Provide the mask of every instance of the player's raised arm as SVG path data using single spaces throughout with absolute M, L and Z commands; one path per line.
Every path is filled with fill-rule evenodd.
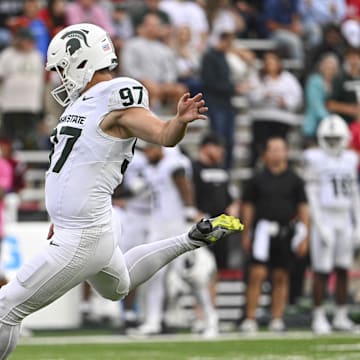
M 120 112 L 116 112 L 116 123 L 123 129 L 127 136 L 132 136 L 140 138 L 146 141 L 164 146 L 175 146 L 185 135 L 187 124 L 199 119 L 202 120 L 208 119 L 205 114 L 208 109 L 200 93 L 191 98 L 189 93 L 185 93 L 179 100 L 175 117 L 168 121 L 162 121 L 149 110 L 142 108 L 130 108 Z

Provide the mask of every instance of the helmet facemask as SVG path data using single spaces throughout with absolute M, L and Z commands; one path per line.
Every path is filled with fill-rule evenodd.
M 326 151 L 332 155 L 336 156 L 339 155 L 344 148 L 342 144 L 342 140 L 341 137 L 337 136 L 324 136 L 322 140 L 322 146 Z
M 329 155 L 334 156 L 339 156 L 345 150 L 348 145 L 350 135 L 347 125 L 343 119 L 336 115 L 330 115 L 329 117 L 323 120 L 320 124 L 318 131 L 318 140 L 320 147 L 326 151 Z
M 107 68 L 111 70 L 117 65 L 117 61 L 113 46 L 107 33 L 102 29 L 97 26 L 90 24 L 78 24 L 66 28 L 56 35 L 49 46 L 48 53 L 48 61 L 46 67 L 47 70 L 55 70 L 58 74 L 61 80 L 62 84 L 54 89 L 51 94 L 60 105 L 66 106 L 77 99 L 97 70 Z
M 61 80 L 62 84 L 57 87 L 51 91 L 52 95 L 58 103 L 65 107 L 70 103 L 74 101 L 79 97 L 81 92 L 85 87 L 90 80 L 92 75 L 89 71 L 87 72 L 88 76 L 86 78 L 86 72 L 82 71 L 85 67 L 87 60 L 82 61 L 82 63 L 77 66 L 77 75 L 78 81 L 72 78 L 69 70 L 71 65 L 68 60 L 64 57 L 59 64 L 54 67 L 54 69 L 58 75 Z

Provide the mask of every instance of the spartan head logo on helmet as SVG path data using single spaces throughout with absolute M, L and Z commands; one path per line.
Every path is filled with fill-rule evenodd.
M 70 31 L 64 34 L 64 35 L 60 38 L 64 40 L 68 38 L 68 39 L 65 46 L 66 48 L 66 52 L 70 54 L 70 56 L 72 55 L 78 50 L 82 47 L 81 40 L 88 48 L 89 46 L 87 40 L 86 34 L 87 35 L 89 31 L 85 30 L 73 30 L 75 31 Z

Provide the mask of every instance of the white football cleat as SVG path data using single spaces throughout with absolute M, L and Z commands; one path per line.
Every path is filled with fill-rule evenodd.
M 202 336 L 207 339 L 209 339 L 216 338 L 219 334 L 219 325 L 218 327 L 219 322 L 217 314 L 215 312 L 211 314 L 210 314 L 206 322 L 205 323 L 205 328 L 203 332 L 202 331 Z
M 317 314 L 313 317 L 311 328 L 312 326 L 312 329 L 315 334 L 322 335 L 330 334 L 332 332 L 332 328 L 325 315 Z
M 287 329 L 286 328 L 285 324 L 282 318 L 276 318 L 271 320 L 268 327 L 270 331 L 275 332 L 283 332 Z
M 156 335 L 161 333 L 161 325 L 148 323 L 145 323 L 134 329 L 129 329 L 128 333 L 130 334 L 128 335 L 146 336 L 149 335 Z
M 345 331 L 351 331 L 355 330 L 355 325 L 351 319 L 350 320 L 348 316 L 341 314 L 336 314 L 334 318 L 332 323 L 334 330 Z
M 242 332 L 250 334 L 255 334 L 258 330 L 258 326 L 256 320 L 252 319 L 245 319 L 240 325 L 239 329 Z

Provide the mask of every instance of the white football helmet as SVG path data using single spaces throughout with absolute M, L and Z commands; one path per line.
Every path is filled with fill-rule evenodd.
M 117 64 L 117 59 L 114 48 L 109 35 L 105 30 L 95 25 L 86 23 L 83 23 L 69 26 L 59 32 L 51 41 L 48 48 L 46 69 L 47 71 L 56 70 L 62 81 L 62 85 L 54 89 L 51 93 L 57 102 L 63 106 L 66 106 L 78 98 L 81 92 L 92 78 L 95 71 L 106 68 L 110 70 L 114 69 Z
M 319 146 L 331 155 L 337 156 L 347 147 L 350 138 L 350 134 L 348 126 L 344 120 L 340 116 L 332 114 L 325 118 L 321 121 L 317 131 L 317 135 Z

